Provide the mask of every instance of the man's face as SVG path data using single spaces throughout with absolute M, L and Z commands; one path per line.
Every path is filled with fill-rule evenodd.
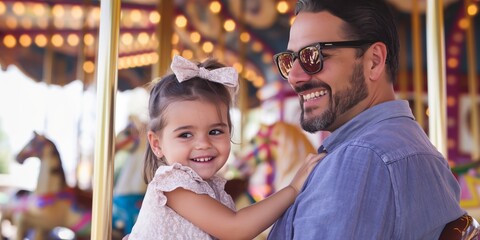
M 299 96 L 302 110 L 301 119 L 301 124 L 304 129 L 309 132 L 314 132 L 322 130 L 333 131 L 362 111 L 362 109 L 358 109 L 357 105 L 369 95 L 365 79 L 362 58 L 356 58 L 356 48 L 337 48 L 322 50 L 323 60 L 323 69 L 318 73 L 311 75 L 304 72 L 298 61 L 298 59 L 294 62 L 288 78 L 289 83 Z M 308 45 L 318 42 L 330 42 L 352 40 L 358 39 L 346 39 L 342 35 L 342 20 L 334 16 L 327 12 L 311 13 L 307 12 L 301 12 L 296 18 L 290 30 L 290 37 L 287 49 L 295 52 Z

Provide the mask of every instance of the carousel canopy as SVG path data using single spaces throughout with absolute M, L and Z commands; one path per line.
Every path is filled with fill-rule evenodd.
M 215 57 L 239 70 L 247 81 L 250 95 L 256 94 L 257 90 L 268 83 L 281 80 L 272 62 L 272 55 L 286 48 L 290 23 L 293 19 L 294 0 L 215 0 L 174 0 L 171 9 L 165 9 L 161 2 L 156 0 L 122 0 L 121 9 L 118 86 L 120 90 L 131 89 L 145 84 L 152 80 L 152 66 L 158 63 L 161 57 L 171 58 L 172 54 L 180 54 L 187 58 L 202 59 L 209 56 Z M 74 80 L 81 80 L 88 86 L 94 79 L 100 13 L 98 0 L 28 0 L 24 1 L 4 0 L 0 2 L 0 52 L 0 62 L 4 69 L 11 64 L 15 65 L 34 80 L 60 85 L 64 85 Z M 412 1 L 394 0 L 386 0 L 392 7 L 403 35 L 402 47 L 411 53 L 411 21 Z M 464 1 L 454 0 L 444 0 L 446 37 L 462 22 L 461 8 L 465 7 Z M 160 39 L 165 39 L 158 27 L 162 22 L 174 29 L 171 39 L 172 52 L 158 52 Z M 466 72 L 465 44 L 462 44 L 456 56 L 460 72 Z M 478 11 L 478 0 L 470 0 L 469 14 L 476 16 Z M 406 62 L 400 71 L 411 72 L 412 54 L 408 54 Z M 424 19 L 426 1 L 418 0 L 421 18 Z M 174 12 L 171 18 L 161 18 L 165 12 Z M 480 25 L 475 17 L 476 29 Z M 425 57 L 426 46 L 421 49 Z M 479 34 L 476 30 L 476 40 Z M 426 37 L 422 35 L 423 43 Z

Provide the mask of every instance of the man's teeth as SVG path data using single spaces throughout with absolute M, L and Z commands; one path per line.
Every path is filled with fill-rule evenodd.
M 197 158 L 191 159 L 194 161 L 201 162 L 205 162 L 209 161 L 213 159 L 212 157 L 207 157 L 209 158 Z
M 322 96 L 323 96 L 328 93 L 327 92 L 326 90 L 320 90 L 322 91 L 317 91 L 307 94 L 303 95 L 303 99 L 304 101 L 308 101 L 319 97 Z

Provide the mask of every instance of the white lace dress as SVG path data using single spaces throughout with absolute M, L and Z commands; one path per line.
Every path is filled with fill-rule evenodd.
M 167 200 L 163 192 L 168 192 L 180 187 L 189 190 L 198 194 L 207 194 L 211 197 L 216 199 L 231 209 L 235 211 L 235 205 L 232 199 L 224 190 L 226 180 L 218 176 L 214 176 L 211 180 L 213 188 L 196 173 L 190 168 L 177 163 L 170 166 L 160 166 L 153 179 L 149 184 L 142 205 L 140 212 L 128 240 L 179 239 L 191 240 L 194 239 L 215 239 L 179 215 L 166 205 Z

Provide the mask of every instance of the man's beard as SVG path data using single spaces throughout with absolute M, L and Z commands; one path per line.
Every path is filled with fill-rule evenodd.
M 302 111 L 300 119 L 301 125 L 304 130 L 311 133 L 328 129 L 335 121 L 338 116 L 346 112 L 368 96 L 368 91 L 363 72 L 363 64 L 356 64 L 350 81 L 351 86 L 344 90 L 338 92 L 334 95 L 330 92 L 329 108 L 324 111 L 321 115 L 312 117 L 311 119 L 306 120 L 304 116 L 305 114 L 305 110 L 302 103 L 301 105 Z

